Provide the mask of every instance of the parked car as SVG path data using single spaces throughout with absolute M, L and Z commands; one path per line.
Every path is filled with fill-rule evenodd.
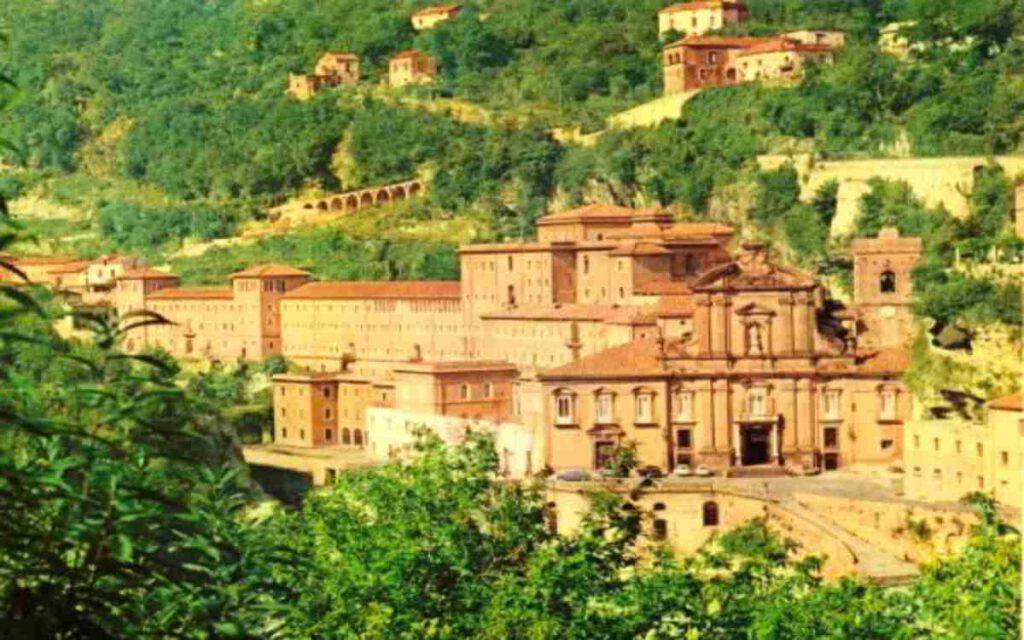
M 665 477 L 664 471 L 658 466 L 651 465 L 637 469 L 637 475 L 644 478 L 661 478 Z
M 680 464 L 674 469 L 673 474 L 678 477 L 688 477 L 693 475 L 693 469 L 689 465 L 685 464 Z
M 571 482 L 580 482 L 590 480 L 590 474 L 584 469 L 575 468 L 573 469 L 567 469 L 560 472 L 556 475 L 556 480 Z
M 698 465 L 695 471 L 695 475 L 701 477 L 709 477 L 713 475 L 713 473 L 711 469 L 704 465 Z

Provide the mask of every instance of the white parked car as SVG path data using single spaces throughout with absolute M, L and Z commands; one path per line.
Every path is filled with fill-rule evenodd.
M 689 465 L 685 464 L 680 464 L 674 469 L 673 474 L 678 477 L 688 477 L 693 475 L 693 471 Z
M 696 467 L 695 475 L 701 477 L 709 477 L 713 475 L 713 473 L 706 465 L 700 465 Z

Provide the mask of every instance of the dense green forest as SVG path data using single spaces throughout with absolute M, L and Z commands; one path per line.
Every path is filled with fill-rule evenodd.
M 113 250 L 141 252 L 158 264 L 185 242 L 234 235 L 245 222 L 304 188 L 344 189 L 424 175 L 432 184 L 423 205 L 390 212 L 401 223 L 417 225 L 466 217 L 477 229 L 457 238 L 435 231 L 419 250 L 406 247 L 403 233 L 365 236 L 342 228 L 214 252 L 189 270 L 189 280 L 215 282 L 244 260 L 284 259 L 291 250 L 321 277 L 455 277 L 453 250 L 457 240 L 529 237 L 535 219 L 552 208 L 590 201 L 671 206 L 683 217 L 725 219 L 773 240 L 793 262 L 844 279 L 849 268 L 842 258 L 848 239 L 828 237 L 835 196 L 823 191 L 813 203 L 797 203 L 791 175 L 757 172 L 754 158 L 765 151 L 812 151 L 823 157 L 1021 153 L 1024 130 L 1024 11 L 1019 0 L 750 0 L 751 20 L 728 31 L 760 34 L 801 27 L 842 28 L 851 39 L 832 67 L 816 67 L 796 86 L 744 86 L 708 91 L 686 104 L 681 119 L 650 128 L 607 132 L 593 148 L 557 144 L 548 133 L 552 125 L 603 128 L 603 116 L 660 94 L 658 0 L 476 0 L 457 19 L 417 35 L 408 15 L 428 2 L 369 0 L 276 1 L 132 0 L 9 0 L 1 17 L 9 39 L 2 63 L 16 86 L 0 90 L 9 107 L 0 123 L 0 135 L 12 143 L 0 153 L 19 170 L 0 177 L 0 194 L 42 194 L 46 201 L 92 212 L 86 223 L 32 222 L 34 230 L 86 255 Z M 973 199 L 972 221 L 952 221 L 940 211 L 920 216 L 921 204 L 897 185 L 879 186 L 856 230 L 859 235 L 877 229 L 880 219 L 913 231 L 929 220 L 929 263 L 919 272 L 923 312 L 941 321 L 1016 318 L 1008 307 L 1017 289 L 945 274 L 955 248 L 978 257 L 995 245 L 1012 255 L 1021 251 L 1009 230 L 1010 202 L 991 185 L 1007 185 L 1017 176 L 993 176 Z M 303 104 L 284 98 L 286 74 L 308 70 L 325 50 L 353 51 L 363 58 L 366 79 L 359 87 L 327 91 Z M 395 92 L 380 87 L 388 55 L 412 47 L 432 52 L 442 61 L 442 76 L 436 87 Z M 913 52 L 903 59 L 883 53 L 876 44 L 881 26 L 902 20 Z M 448 97 L 480 107 L 489 116 L 470 123 L 419 106 Z M 382 266 L 356 263 L 390 251 Z

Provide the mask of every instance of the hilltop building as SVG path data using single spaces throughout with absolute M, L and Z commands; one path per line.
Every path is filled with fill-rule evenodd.
M 287 96 L 300 100 L 307 100 L 313 97 L 320 88 L 327 87 L 334 87 L 359 83 L 360 77 L 360 61 L 357 55 L 341 52 L 327 52 L 318 60 L 313 74 L 290 74 L 288 80 Z
M 797 32 L 795 37 L 777 36 L 768 38 L 712 36 L 689 36 L 663 47 L 662 61 L 664 93 L 668 95 L 707 88 L 765 80 L 788 80 L 801 77 L 806 66 L 811 63 L 831 64 L 834 60 L 834 51 L 844 40 L 836 36 L 822 36 L 820 43 L 816 34 Z M 811 44 L 804 40 L 815 40 Z
M 462 6 L 458 4 L 444 4 L 440 5 L 429 6 L 416 11 L 412 14 L 411 21 L 414 30 L 421 31 L 434 28 L 440 23 L 456 18 Z
M 389 60 L 388 67 L 389 74 L 388 79 L 390 87 L 400 87 L 410 85 L 428 84 L 434 81 L 438 73 L 438 66 L 435 58 L 425 53 L 414 50 L 407 50 L 398 53 Z
M 992 494 L 998 502 L 1020 510 L 1024 469 L 1024 408 L 1020 393 L 990 401 L 981 420 L 976 421 L 954 415 L 944 417 L 910 421 L 906 427 L 906 443 L 903 459 L 905 477 L 904 492 L 909 499 L 956 501 L 974 491 Z
M 701 36 L 710 31 L 721 29 L 730 24 L 736 24 L 747 20 L 749 13 L 745 4 L 739 1 L 715 0 L 678 3 L 670 5 L 659 11 L 658 16 L 659 35 L 674 33 L 690 36 Z
M 854 305 L 843 309 L 810 275 L 773 263 L 765 246 L 746 242 L 738 253 L 730 250 L 733 229 L 717 223 L 678 224 L 665 211 L 591 205 L 541 218 L 536 242 L 462 246 L 459 282 L 314 282 L 305 271 L 274 265 L 234 273 L 230 289 L 181 290 L 172 276 L 158 272 L 127 273 L 119 280 L 120 310 L 149 308 L 175 323 L 146 327 L 128 336 L 134 349 L 150 343 L 183 357 L 254 359 L 278 352 L 310 373 L 279 379 L 275 417 L 280 441 L 294 447 L 344 446 L 346 428 L 352 448 L 373 440 L 366 432 L 370 409 L 391 411 L 374 424 L 391 424 L 392 453 L 403 436 L 396 426 L 427 422 L 446 429 L 459 421 L 521 425 L 530 451 L 530 466 L 521 451 L 509 453 L 519 467 L 600 469 L 614 448 L 625 441 L 637 441 L 642 465 L 668 470 L 679 464 L 703 464 L 718 470 L 761 465 L 779 469 L 834 468 L 857 462 L 894 462 L 902 456 L 902 424 L 910 415 L 910 395 L 899 379 L 908 364 L 905 327 L 912 293 L 911 273 L 920 252 L 919 243 L 886 228 L 878 238 L 855 243 Z

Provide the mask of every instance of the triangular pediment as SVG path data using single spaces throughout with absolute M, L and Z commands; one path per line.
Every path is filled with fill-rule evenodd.
M 774 310 L 756 303 L 750 303 L 741 307 L 736 311 L 737 315 L 746 316 L 769 315 L 774 315 L 775 311 Z

